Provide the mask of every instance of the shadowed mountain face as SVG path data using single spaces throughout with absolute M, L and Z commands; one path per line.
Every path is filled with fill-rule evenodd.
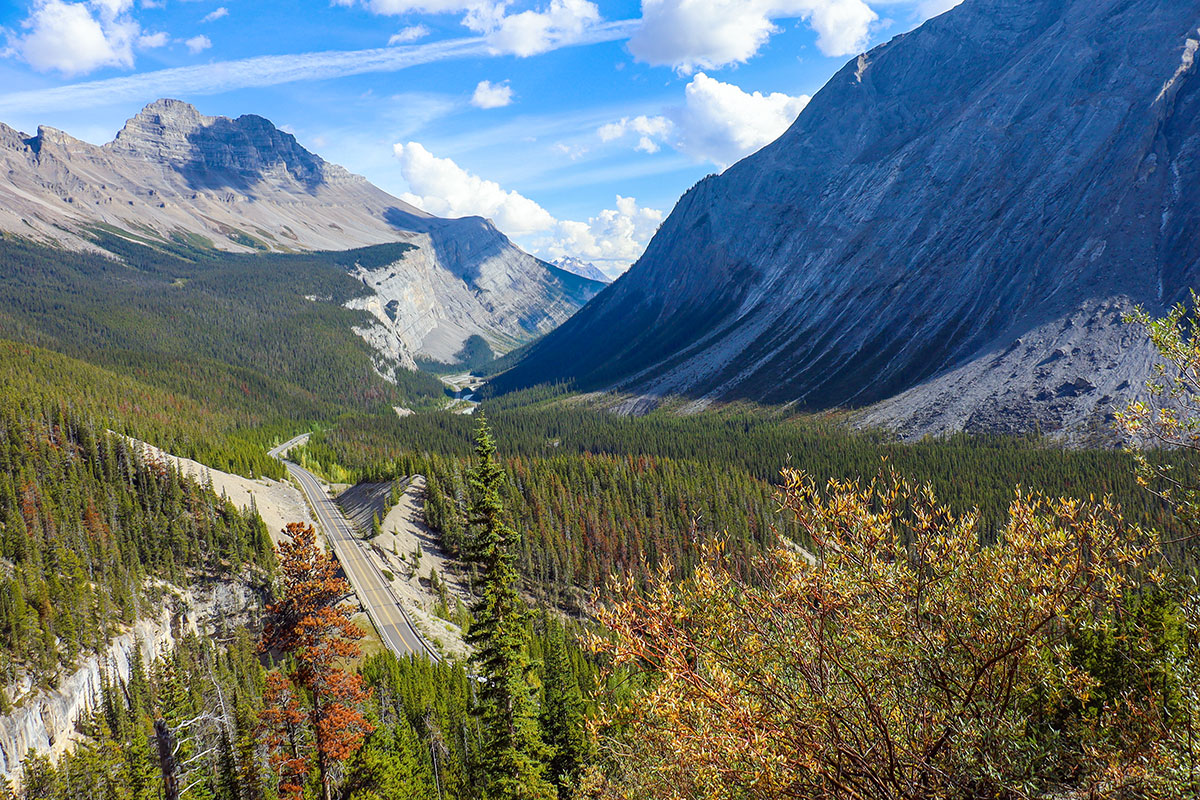
M 407 204 L 339 166 L 325 162 L 261 116 L 247 115 L 234 119 L 204 116 L 188 103 L 166 99 L 153 102 L 128 121 L 112 142 L 98 147 L 44 126 L 31 138 L 0 123 L 0 229 L 48 245 L 95 249 L 89 231 L 102 230 L 152 246 L 210 248 L 231 251 L 347 250 L 372 245 L 399 245 L 367 252 L 351 272 L 372 294 L 352 302 L 373 314 L 375 322 L 358 332 L 379 351 L 383 362 L 415 367 L 414 356 L 449 362 L 471 336 L 482 335 L 499 354 L 558 326 L 603 286 L 562 272 L 523 252 L 484 218 L 439 219 Z
M 816 408 L 875 405 L 866 417 L 913 435 L 951 430 L 1067 430 L 1101 418 L 1145 376 L 1150 355 L 1118 318 L 1131 301 L 1160 309 L 1182 298 L 1196 282 L 1200 202 L 1190 188 L 1200 176 L 1200 92 L 1193 59 L 1200 42 L 1200 0 L 967 0 L 960 7 L 850 62 L 824 87 L 780 140 L 686 193 L 634 268 L 496 382 L 503 388 L 571 377 L 583 388 L 616 387 L 652 398 L 676 394 L 706 400 L 744 398 Z

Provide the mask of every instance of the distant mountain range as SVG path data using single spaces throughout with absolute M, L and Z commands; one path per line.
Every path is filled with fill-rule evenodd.
M 554 266 L 580 276 L 606 284 L 611 283 L 612 279 L 593 264 L 571 256 L 563 256 L 549 262 Z
M 851 61 L 828 82 L 779 141 L 687 191 L 637 264 L 580 313 L 532 347 L 520 364 L 494 381 L 500 390 L 569 378 L 581 389 L 616 389 L 634 395 L 628 409 L 650 408 L 666 395 L 692 398 L 697 406 L 742 397 L 808 409 L 863 407 L 860 420 L 892 426 L 910 437 L 959 430 L 1013 432 L 1037 429 L 1069 435 L 1102 427 L 1148 376 L 1152 358 L 1143 336 L 1120 319 L 1135 302 L 1159 313 L 1197 287 L 1200 235 L 1200 84 L 1194 59 L 1200 46 L 1200 3 L 1195 0 L 966 0 L 959 7 Z
M 364 179 L 311 153 L 263 117 L 248 115 L 234 119 L 202 115 L 188 103 L 162 98 L 130 119 L 112 142 L 98 147 L 44 126 L 32 137 L 0 123 L 0 229 L 36 242 L 75 249 L 95 249 L 98 231 L 154 247 L 216 249 L 234 252 L 340 250 L 385 243 L 412 245 L 391 262 L 359 264 L 352 272 L 372 294 L 353 302 L 373 315 L 375 322 L 358 330 L 382 355 L 412 368 L 414 355 L 450 362 L 470 336 L 479 334 L 500 354 L 558 326 L 603 286 L 545 264 L 517 248 L 487 220 L 475 217 L 451 220 L 436 218 L 384 192 Z

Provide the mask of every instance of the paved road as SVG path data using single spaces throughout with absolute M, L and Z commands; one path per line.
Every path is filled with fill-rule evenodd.
M 438 653 L 419 633 L 401 603 L 391 590 L 379 567 L 367 556 L 366 547 L 339 509 L 311 472 L 283 458 L 288 450 L 306 439 L 306 435 L 295 438 L 271 450 L 269 454 L 283 461 L 289 472 L 297 481 L 307 497 L 319 524 L 323 529 L 350 583 L 376 628 L 384 644 L 400 658 L 411 654 L 424 655 L 435 661 L 441 660 Z

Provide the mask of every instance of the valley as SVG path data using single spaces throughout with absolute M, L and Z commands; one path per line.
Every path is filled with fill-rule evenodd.
M 206 69 L 235 82 L 225 63 L 182 65 L 45 89 L 120 96 L 123 127 L 79 126 L 98 145 L 44 124 L 32 135 L 0 123 L 0 800 L 1186 800 L 1200 795 L 1200 481 L 1200 367 L 1196 177 L 1200 3 L 1162 0 L 969 0 L 944 4 L 835 0 L 790 12 L 732 4 L 704 22 L 694 4 L 641 4 L 642 20 L 602 21 L 598 5 L 469 9 L 463 43 L 416 22 L 374 50 L 313 52 L 236 92 L 202 88 Z M 0 67 L 39 52 L 48 14 L 86 15 L 106 43 L 133 36 L 104 70 L 208 49 L 137 25 L 181 4 L 40 0 L 7 36 Z M 319 41 L 378 34 L 379 4 L 342 2 L 292 12 L 280 31 L 320 24 Z M 609 46 L 550 112 L 514 115 L 551 59 Z M 717 167 L 662 214 L 627 193 L 684 174 L 679 164 L 707 149 Z M 202 114 L 248 98 L 300 106 L 337 95 L 336 120 Z M 743 89 L 707 74 L 769 82 L 836 57 L 814 95 Z M 672 60 L 646 43 L 656 29 L 676 45 L 703 30 L 714 52 Z M 502 62 L 514 77 L 434 92 L 429 82 Z M 670 69 L 684 99 L 656 115 L 646 90 Z M 614 210 L 578 213 L 595 187 L 620 189 Z M 716 53 L 740 23 L 755 35 L 754 52 Z M 787 60 L 759 73 L 753 58 L 772 36 Z M 506 184 L 476 174 L 499 141 Z M 216 35 L 231 10 L 220 6 L 189 22 Z M 430 20 L 438 9 L 388 6 L 388 16 Z M 438 129 L 441 157 L 406 137 Z M 39 91 L 0 95 L 0 113 Z M 141 96 L 180 85 L 187 100 Z M 386 132 L 354 124 L 384 112 Z M 514 156 L 536 145 L 544 163 Z

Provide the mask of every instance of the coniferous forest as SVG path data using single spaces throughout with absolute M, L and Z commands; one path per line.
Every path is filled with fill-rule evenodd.
M 122 244 L 127 264 L 85 254 L 50 262 L 41 250 L 4 240 L 35 301 L 5 307 L 0 400 L 0 716 L 19 713 L 40 693 L 53 692 L 88 659 L 100 659 L 95 699 L 77 721 L 72 741 L 53 755 L 28 753 L 0 797 L 219 800 L 498 800 L 510 798 L 901 797 L 915 784 L 930 798 L 1195 796 L 1196 643 L 1194 458 L 1185 429 L 1165 427 L 1155 407 L 1133 407 L 1117 420 L 1127 436 L 1174 449 L 1087 449 L 1040 437 L 954 436 L 911 443 L 854 427 L 845 414 L 809 415 L 740 403 L 684 415 L 670 403 L 644 416 L 622 416 L 562 385 L 484 399 L 473 416 L 432 409 L 443 388 L 423 373 L 398 386 L 380 380 L 360 343 L 342 334 L 351 312 L 295 300 L 298 292 L 351 296 L 335 255 L 222 258 Z M 436 662 L 384 652 L 336 562 L 303 524 L 269 532 L 260 517 L 133 448 L 129 435 L 227 472 L 284 479 L 287 471 L 266 449 L 307 429 L 313 436 L 290 457 L 335 482 L 394 481 L 425 475 L 422 513 L 475 598 L 454 613 L 473 656 Z M 171 645 L 129 648 L 127 669 L 100 657 L 112 641 L 165 612 L 175 621 Z M 202 621 L 186 599 L 195 586 L 240 584 L 249 605 Z M 1200 358 L 1181 317 L 1147 324 L 1156 344 L 1185 370 Z M 246 265 L 290 271 L 291 289 L 257 281 Z M 278 304 L 305 320 L 305 336 L 265 314 Z M 126 311 L 94 301 L 93 292 L 119 298 Z M 421 410 L 401 417 L 390 406 L 402 401 Z

